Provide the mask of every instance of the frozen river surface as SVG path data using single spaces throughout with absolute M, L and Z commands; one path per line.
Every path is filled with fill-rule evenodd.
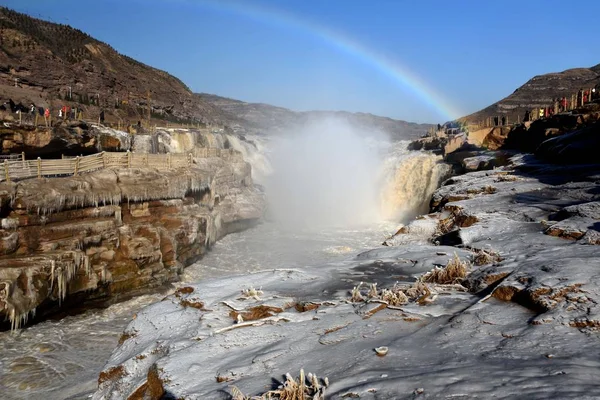
M 90 310 L 80 315 L 67 317 L 58 321 L 45 321 L 14 333 L 0 332 L 0 385 L 3 399 L 88 399 L 96 389 L 98 375 L 113 349 L 117 346 L 119 338 L 125 326 L 140 309 L 163 298 L 166 293 L 138 297 L 102 310 Z M 321 231 L 293 231 L 281 229 L 272 223 L 264 223 L 250 230 L 229 235 L 218 242 L 203 260 L 185 269 L 181 284 L 198 282 L 204 279 L 222 277 L 269 269 L 315 266 L 334 261 L 352 259 L 361 251 L 379 246 L 398 226 L 386 223 L 352 229 L 329 229 Z

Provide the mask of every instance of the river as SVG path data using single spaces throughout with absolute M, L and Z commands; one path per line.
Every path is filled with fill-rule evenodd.
M 141 296 L 100 310 L 90 310 L 81 315 L 69 316 L 58 321 L 49 320 L 17 331 L 0 333 L 0 367 L 3 371 L 0 380 L 3 399 L 87 399 L 96 388 L 98 375 L 111 352 L 117 345 L 123 329 L 139 309 L 163 298 L 167 294 L 161 294 Z M 398 227 L 396 223 L 381 223 L 347 229 L 339 229 L 295 231 L 281 228 L 273 223 L 267 222 L 249 230 L 229 235 L 217 242 L 209 253 L 199 262 L 186 269 L 178 286 L 204 279 L 217 278 L 254 271 L 305 266 L 314 266 L 333 261 L 350 259 L 363 250 L 376 247 Z
M 426 210 L 431 194 L 446 171 L 438 162 L 439 158 L 430 154 L 407 152 L 407 142 L 369 142 L 342 126 L 343 135 L 328 136 L 317 130 L 318 136 L 306 131 L 295 140 L 288 140 L 275 157 L 268 161 L 258 139 L 252 144 L 228 137 L 233 146 L 242 152 L 258 175 L 271 173 L 272 166 L 275 178 L 266 186 L 274 217 L 280 216 L 284 225 L 266 222 L 250 230 L 229 235 L 217 242 L 201 261 L 185 269 L 178 286 L 203 280 L 278 268 L 313 267 L 340 260 L 350 260 L 363 250 L 375 248 L 398 229 L 398 222 L 372 222 L 376 220 L 405 221 Z M 123 329 L 139 309 L 163 298 L 168 292 L 142 296 L 99 310 L 89 310 L 82 314 L 57 320 L 49 320 L 12 332 L 0 332 L 0 384 L 3 399 L 86 399 L 95 391 L 99 373 L 118 342 Z M 338 132 L 338 126 L 324 131 Z M 329 223 L 325 226 L 319 225 L 325 220 Z M 318 140 L 320 147 L 313 146 Z

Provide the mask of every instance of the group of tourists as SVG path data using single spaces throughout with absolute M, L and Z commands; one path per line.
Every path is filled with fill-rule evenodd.
M 599 100 L 600 84 L 587 90 L 579 89 L 577 93 L 573 95 L 569 98 L 565 96 L 553 99 L 553 105 L 539 108 L 536 114 L 526 111 L 524 121 L 531 121 L 534 117 L 541 118 L 548 118 L 556 114 L 569 111 Z
M 500 126 L 501 123 L 501 126 L 505 126 L 507 121 L 506 116 L 503 115 L 500 119 L 498 116 L 495 116 L 494 119 L 494 126 Z
M 82 119 L 83 114 L 83 110 L 77 107 L 71 107 L 67 105 L 64 105 L 59 109 L 58 114 L 58 119 L 69 120 Z
M 565 96 L 553 99 L 553 105 L 542 107 L 531 110 L 526 110 L 523 118 L 523 122 L 528 122 L 536 119 L 547 118 L 559 113 L 567 112 L 590 103 L 600 101 L 600 83 L 592 88 L 585 90 L 580 88 L 578 92 L 569 97 Z M 506 116 L 493 116 L 493 126 L 505 126 L 508 120 Z M 514 122 L 520 122 L 518 119 Z
M 8 100 L 0 105 L 0 110 L 8 111 L 18 116 L 20 122 L 22 119 L 29 120 L 34 124 L 38 124 L 38 117 L 43 117 L 46 127 L 52 126 L 52 114 L 49 107 L 37 107 L 34 103 L 30 103 L 28 107 L 20 103 L 16 103 L 11 99 Z M 66 105 L 61 106 L 55 114 L 59 120 L 81 120 L 83 117 L 83 109 L 79 107 L 73 107 Z M 104 111 L 102 110 L 100 117 L 102 123 L 104 120 Z

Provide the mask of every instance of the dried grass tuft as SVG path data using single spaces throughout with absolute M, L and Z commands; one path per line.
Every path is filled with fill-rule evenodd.
M 422 282 L 416 282 L 413 284 L 402 284 L 396 283 L 392 288 L 388 289 L 377 290 L 377 284 L 371 284 L 367 293 L 362 293 L 360 288 L 364 285 L 362 281 L 358 286 L 354 287 L 351 292 L 351 297 L 350 301 L 355 303 L 366 302 L 376 302 L 385 303 L 385 305 L 395 307 L 407 304 L 412 301 L 418 302 L 423 296 L 427 297 L 432 294 L 428 287 Z
M 472 259 L 472 263 L 476 266 L 480 266 L 499 262 L 503 260 L 499 253 L 493 250 L 476 249 L 472 249 L 473 253 Z
M 253 286 L 249 286 L 251 287 L 242 290 L 241 292 L 243 297 L 248 298 L 253 298 L 256 300 L 260 301 L 260 297 L 264 294 L 262 290 L 260 288 L 256 290 Z
M 495 180 L 495 182 L 513 182 L 521 179 L 516 176 L 507 174 L 499 174 Z
M 444 268 L 436 267 L 422 276 L 421 281 L 423 282 L 441 284 L 450 284 L 461 283 L 463 279 L 467 276 L 469 266 L 469 262 L 461 260 L 455 252 L 454 256 Z
M 329 385 L 329 381 L 327 377 L 321 381 L 315 374 L 310 373 L 306 376 L 302 368 L 299 377 L 295 380 L 288 372 L 285 376 L 285 381 L 277 389 L 269 391 L 259 396 L 245 396 L 241 390 L 233 385 L 231 389 L 232 400 L 267 400 L 271 399 L 286 400 L 324 400 L 324 394 L 325 388 Z
M 406 304 L 409 302 L 407 295 L 403 292 L 401 287 L 396 283 L 392 289 L 383 289 L 381 292 L 380 298 L 387 303 L 392 306 L 398 306 Z
M 475 195 L 478 194 L 494 194 L 498 191 L 497 190 L 496 188 L 490 185 L 486 185 L 486 186 L 478 188 L 471 188 L 466 190 L 467 194 Z
M 361 287 L 363 284 L 363 282 L 360 282 L 358 286 L 353 287 L 352 291 L 351 292 L 351 302 L 361 302 L 365 301 L 365 299 L 362 295 L 360 291 Z

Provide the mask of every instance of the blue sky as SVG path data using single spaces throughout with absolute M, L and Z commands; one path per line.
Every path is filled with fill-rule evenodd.
M 565 1 L 541 0 L 518 1 L 442 0 L 258 0 L 254 1 L 206 0 L 60 0 L 0 0 L 0 4 L 34 16 L 74 26 L 111 45 L 120 52 L 180 77 L 193 91 L 213 93 L 252 102 L 262 102 L 298 110 L 312 109 L 362 111 L 417 122 L 438 122 L 476 111 L 508 95 L 534 75 L 600 63 L 597 40 L 600 36 L 600 24 L 592 22 L 600 12 L 600 1 L 578 1 L 576 6 Z

